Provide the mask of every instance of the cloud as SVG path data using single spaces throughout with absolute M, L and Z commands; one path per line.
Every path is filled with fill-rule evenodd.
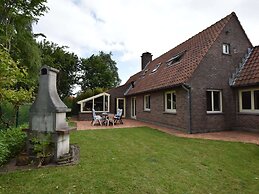
M 112 52 L 118 66 L 121 79 L 125 82 L 132 74 L 140 70 L 140 57 L 142 53 L 148 51 L 152 53 L 155 58 L 204 29 L 234 11 L 235 11 L 250 39 L 254 45 L 259 45 L 258 41 L 259 27 L 258 22 L 259 14 L 258 10 L 259 4 L 257 0 L 220 0 L 216 1 L 194 0 L 184 0 L 180 1 L 170 0 L 133 0 L 129 1 L 113 0 L 49 0 L 48 3 L 50 10 L 44 17 L 40 18 L 38 25 L 34 26 L 34 31 L 44 33 L 50 41 L 63 45 L 69 46 L 70 51 L 74 52 L 81 57 L 87 57 L 100 51 L 108 52 Z

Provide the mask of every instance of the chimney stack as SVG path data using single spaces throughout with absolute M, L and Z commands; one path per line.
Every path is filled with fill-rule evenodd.
M 141 62 L 142 70 L 145 68 L 148 63 L 152 61 L 152 54 L 148 52 L 146 52 L 142 54 L 141 58 Z

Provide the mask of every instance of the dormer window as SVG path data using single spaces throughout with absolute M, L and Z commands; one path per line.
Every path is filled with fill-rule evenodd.
M 175 55 L 167 61 L 166 62 L 167 65 L 169 66 L 180 61 L 181 60 L 183 56 L 186 51 L 182 51 L 184 52 L 181 52 Z
M 149 69 L 145 69 L 147 70 L 144 70 L 142 76 L 144 77 L 146 73 L 147 73 Z
M 224 43 L 222 48 L 223 50 L 222 49 L 223 53 L 224 54 L 229 55 L 230 53 L 230 44 L 228 44 Z
M 158 69 L 160 67 L 161 63 L 159 63 L 159 65 L 158 63 L 152 71 L 152 73 L 155 73 Z

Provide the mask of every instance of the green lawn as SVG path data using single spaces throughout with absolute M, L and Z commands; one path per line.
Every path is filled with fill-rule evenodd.
M 43 168 L 27 171 L 23 171 L 0 175 L 0 193 L 93 193 L 137 193 L 217 193 L 235 194 L 239 193 L 254 194 L 259 192 L 259 146 L 251 144 L 192 139 L 188 139 L 172 136 L 149 128 L 143 127 L 142 128 L 114 129 L 110 129 L 90 131 L 76 131 L 71 134 L 71 142 L 80 145 L 80 163 L 76 166 Z

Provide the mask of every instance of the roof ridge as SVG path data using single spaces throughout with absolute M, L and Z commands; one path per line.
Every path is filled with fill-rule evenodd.
M 235 12 L 232 12 L 232 13 L 228 15 L 214 23 L 203 30 L 197 33 L 189 38 L 185 41 L 181 43 L 169 50 L 153 60 L 152 61 L 152 62 L 160 58 L 170 52 L 174 49 L 184 44 L 200 34 L 208 30 L 209 29 L 210 29 L 217 24 L 223 21 L 224 20 L 228 19 L 228 20 L 225 24 L 224 26 L 227 24 L 232 16 L 236 16 L 237 17 Z M 223 27 L 220 32 L 223 30 L 223 29 L 225 27 Z M 218 35 L 220 34 L 219 32 Z
M 254 50 L 254 48 L 249 49 L 249 47 L 247 51 L 247 52 L 244 57 L 243 57 L 241 62 L 239 64 L 234 73 L 233 73 L 231 78 L 229 78 L 229 84 L 230 86 L 234 86 L 236 81 L 239 77 L 241 72 L 245 66 L 250 57 Z
M 156 58 L 157 59 L 152 60 L 150 64 L 145 67 L 148 68 L 153 68 L 156 64 L 160 62 L 164 63 L 170 58 L 176 54 L 182 51 L 186 50 L 186 53 L 179 62 L 172 66 L 163 68 L 159 68 L 158 72 L 155 77 L 149 75 L 142 78 L 144 79 L 137 79 L 137 81 L 134 88 L 128 92 L 129 95 L 156 89 L 163 87 L 171 86 L 186 83 L 190 80 L 201 62 L 211 48 L 211 47 L 223 32 L 223 31 L 232 19 L 234 20 L 238 20 L 236 15 L 233 11 L 232 13 L 219 20 L 205 29 L 196 34 L 185 41 L 179 44 L 163 54 Z M 138 76 L 134 77 L 137 78 Z

